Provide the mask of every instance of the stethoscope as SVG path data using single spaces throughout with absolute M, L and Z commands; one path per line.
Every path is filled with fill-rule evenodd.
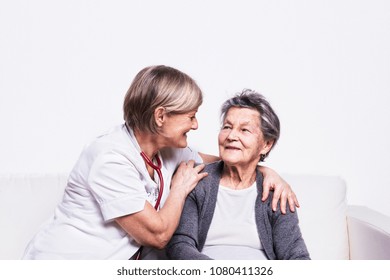
M 159 206 L 161 199 L 164 187 L 164 182 L 162 173 L 161 169 L 162 165 L 161 161 L 157 154 L 156 155 L 155 157 L 157 162 L 157 165 L 155 165 L 143 151 L 140 154 L 146 163 L 156 171 L 158 175 L 159 179 L 159 191 L 155 206 L 153 207 L 157 210 Z
M 142 150 L 140 154 L 140 155 L 148 165 L 154 169 L 157 173 L 159 178 L 159 191 L 157 199 L 154 207 L 157 211 L 160 204 L 161 199 L 164 187 L 164 182 L 162 173 L 161 169 L 162 165 L 161 161 L 157 154 L 156 155 L 155 157 L 157 162 L 156 166 Z M 143 249 L 143 246 L 141 246 L 134 255 L 135 255 L 135 260 L 140 260 Z

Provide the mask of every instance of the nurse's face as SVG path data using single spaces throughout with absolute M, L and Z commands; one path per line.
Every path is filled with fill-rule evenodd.
M 197 110 L 194 110 L 187 113 L 177 114 L 164 114 L 164 121 L 161 127 L 160 135 L 164 138 L 165 146 L 173 147 L 178 148 L 183 148 L 187 147 L 187 133 L 191 130 L 196 130 L 198 127 L 198 122 L 196 116 Z

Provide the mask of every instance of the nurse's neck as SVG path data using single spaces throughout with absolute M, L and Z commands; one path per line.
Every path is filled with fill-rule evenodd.
M 163 147 L 159 142 L 159 135 L 148 132 L 146 132 L 135 130 L 134 133 L 136 139 L 141 149 L 149 158 L 149 159 L 153 160 L 153 159 L 161 148 L 163 148 Z

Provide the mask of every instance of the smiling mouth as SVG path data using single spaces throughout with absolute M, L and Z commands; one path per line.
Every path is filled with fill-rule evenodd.
M 239 148 L 233 147 L 227 146 L 229 147 L 225 147 L 225 149 L 232 150 L 241 150 Z

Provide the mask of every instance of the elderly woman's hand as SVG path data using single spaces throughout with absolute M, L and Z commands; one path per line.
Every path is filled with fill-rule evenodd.
M 269 191 L 273 190 L 274 192 L 272 203 L 272 210 L 276 211 L 278 202 L 280 199 L 280 205 L 281 211 L 284 215 L 286 212 L 287 201 L 288 201 L 289 207 L 292 212 L 294 212 L 296 207 L 300 207 L 299 203 L 295 194 L 292 190 L 290 185 L 285 181 L 273 170 L 267 167 L 263 166 L 259 166 L 259 169 L 262 174 L 264 178 L 263 183 L 263 191 L 262 200 L 265 201 L 268 197 Z

